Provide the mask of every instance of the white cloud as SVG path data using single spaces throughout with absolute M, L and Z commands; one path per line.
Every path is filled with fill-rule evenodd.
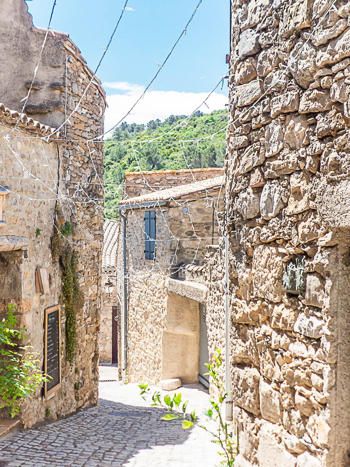
M 102 84 L 105 88 L 117 90 L 126 92 L 130 93 L 137 92 L 143 92 L 144 88 L 143 86 L 136 84 L 125 82 L 106 82 Z
M 148 91 L 144 97 L 135 108 L 131 114 L 124 120 L 129 123 L 146 123 L 151 120 L 159 118 L 163 120 L 170 115 L 190 115 L 200 104 L 207 97 L 208 93 L 204 93 L 169 91 Z M 108 107 L 106 111 L 105 124 L 105 130 L 108 130 L 124 116 L 144 90 L 144 87 L 136 84 L 125 82 L 116 82 L 112 83 L 104 83 L 104 88 L 120 91 L 119 93 L 107 95 Z M 213 93 L 206 104 L 199 109 L 206 114 L 216 110 L 225 108 L 227 102 L 227 98 L 224 94 Z

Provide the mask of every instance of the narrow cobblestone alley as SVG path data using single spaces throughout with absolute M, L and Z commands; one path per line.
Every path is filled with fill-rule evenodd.
M 132 467 L 199 466 L 212 467 L 218 464 L 219 460 L 216 451 L 216 446 L 210 443 L 210 437 L 201 428 L 197 427 L 185 432 L 177 421 L 168 422 L 160 421 L 163 410 L 149 406 L 141 398 L 136 384 L 125 385 L 111 380 L 111 369 L 102 369 L 100 380 L 100 399 L 98 407 L 81 411 L 65 419 L 40 426 L 30 430 L 13 433 L 0 440 L 0 464 L 11 467 L 22 466 L 96 466 L 125 466 Z M 181 393 L 190 401 L 190 405 L 199 412 L 207 406 L 208 395 L 196 387 L 194 388 L 181 388 Z

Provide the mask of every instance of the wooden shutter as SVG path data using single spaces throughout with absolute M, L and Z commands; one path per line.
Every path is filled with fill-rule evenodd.
M 145 259 L 149 260 L 153 260 L 155 255 L 155 251 L 156 229 L 156 215 L 155 211 L 145 211 L 144 221 L 145 227 Z

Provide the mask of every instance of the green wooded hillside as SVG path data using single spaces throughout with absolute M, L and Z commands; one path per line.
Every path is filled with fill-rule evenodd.
M 198 112 L 183 123 L 186 116 L 170 116 L 163 123 L 159 120 L 152 120 L 145 125 L 141 124 L 130 124 L 124 123 L 114 131 L 113 137 L 105 141 L 105 209 L 107 218 L 115 218 L 117 214 L 116 209 L 121 196 L 122 186 L 125 172 L 195 168 L 216 167 L 222 167 L 224 162 L 225 148 L 225 130 L 228 114 L 225 109 L 208 114 Z M 200 141 L 184 143 L 180 141 L 197 139 L 209 136 L 217 132 L 221 132 L 211 138 Z M 170 133 L 153 142 L 137 143 L 140 141 L 154 139 L 168 132 Z

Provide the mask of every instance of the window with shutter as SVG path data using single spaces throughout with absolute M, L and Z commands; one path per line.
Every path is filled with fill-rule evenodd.
M 155 211 L 145 211 L 144 221 L 145 227 L 145 260 L 154 260 L 155 254 L 156 227 L 156 215 Z

